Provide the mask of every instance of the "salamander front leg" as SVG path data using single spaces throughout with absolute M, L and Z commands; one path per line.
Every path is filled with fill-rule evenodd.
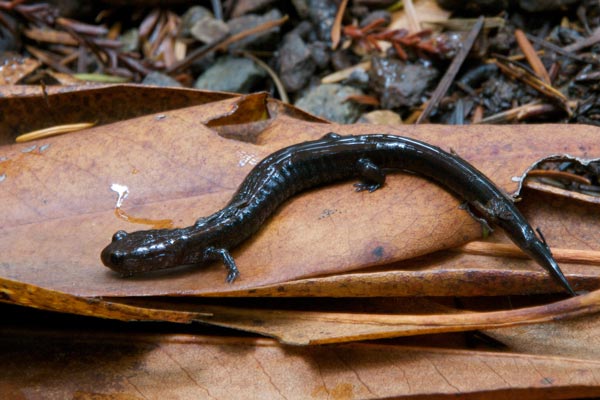
M 221 260 L 225 266 L 228 270 L 228 274 L 226 280 L 228 283 L 232 283 L 239 275 L 239 271 L 233 258 L 227 249 L 221 248 L 210 247 L 205 250 L 204 255 L 205 260 L 209 261 L 212 260 Z
M 358 160 L 358 165 L 361 177 L 363 178 L 363 182 L 361 182 L 354 184 L 356 191 L 368 190 L 370 193 L 380 188 L 385 182 L 386 177 L 382 170 L 370 160 L 366 158 L 361 158 L 363 159 Z

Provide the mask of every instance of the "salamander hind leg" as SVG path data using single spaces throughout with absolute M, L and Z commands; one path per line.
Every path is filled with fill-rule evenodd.
M 206 260 L 219 260 L 223 262 L 225 266 L 228 270 L 228 274 L 226 280 L 228 283 L 232 283 L 239 275 L 239 271 L 233 258 L 227 249 L 222 248 L 208 247 L 204 253 Z
M 380 188 L 385 182 L 386 177 L 382 170 L 370 160 L 366 158 L 362 158 L 358 160 L 358 167 L 360 175 L 364 181 L 354 184 L 356 191 L 368 190 L 370 193 Z
M 486 219 L 477 215 L 476 214 L 468 202 L 464 202 L 458 207 L 464 210 L 475 220 L 481 224 L 482 230 L 482 234 L 483 238 L 486 238 L 494 231 Z

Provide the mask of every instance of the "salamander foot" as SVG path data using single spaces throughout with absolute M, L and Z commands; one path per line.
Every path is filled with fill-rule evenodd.
M 205 250 L 204 254 L 206 260 L 221 260 L 225 266 L 228 270 L 228 274 L 226 280 L 227 283 L 233 283 L 239 275 L 239 271 L 233 258 L 227 249 L 221 248 L 210 247 Z

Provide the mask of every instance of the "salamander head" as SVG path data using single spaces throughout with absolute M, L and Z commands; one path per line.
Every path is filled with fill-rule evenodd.
M 127 233 L 124 231 L 119 231 L 114 234 L 111 243 L 101 252 L 101 259 L 104 265 L 116 271 L 125 276 L 129 276 L 137 273 L 150 271 L 172 267 L 179 265 L 181 257 L 177 242 L 179 237 L 173 234 L 173 230 L 152 230 Z

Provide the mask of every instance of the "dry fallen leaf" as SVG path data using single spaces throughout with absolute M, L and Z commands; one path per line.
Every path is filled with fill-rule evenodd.
M 90 298 L 83 298 L 75 296 L 0 278 L 0 302 L 25 306 L 46 310 L 111 319 L 126 321 L 162 321 L 182 323 L 190 323 L 202 317 L 209 317 L 211 313 L 201 312 L 188 312 L 184 311 L 155 309 L 146 307 L 138 307 Z
M 32 131 L 48 128 L 57 125 L 91 122 L 96 122 L 101 125 L 168 110 L 213 102 L 238 96 L 236 94 L 172 88 L 166 89 L 135 85 L 85 85 L 60 87 L 24 86 L 8 86 L 0 86 L 0 104 L 3 110 L 8 110 L 0 121 L 0 144 L 13 143 L 16 136 Z
M 414 14 L 418 16 L 418 19 L 421 24 L 424 22 L 440 22 L 447 21 L 451 14 L 450 12 L 441 8 L 437 2 L 432 0 L 421 1 L 415 2 L 413 9 Z M 390 29 L 407 29 L 411 30 L 411 19 L 405 10 L 401 10 L 394 13 L 390 27 Z M 421 26 L 419 27 L 413 27 L 414 31 L 418 31 L 424 27 Z
M 587 315 L 597 315 L 600 311 L 600 291 L 595 291 L 589 294 L 546 305 L 512 310 L 489 312 L 474 312 L 450 313 L 446 309 L 444 314 L 407 315 L 372 313 L 304 311 L 240 308 L 217 306 L 198 306 L 198 310 L 211 316 L 197 318 L 209 324 L 242 330 L 276 338 L 285 344 L 300 345 L 335 343 L 437 333 L 478 330 L 521 325 L 527 325 Z
M 25 58 L 17 57 L 13 57 L 6 60 L 4 60 L 0 70 L 0 85 L 18 84 L 22 79 L 38 68 L 41 64 L 39 61 L 33 58 L 23 57 Z
M 201 321 L 208 324 L 250 332 L 276 338 L 285 344 L 302 345 L 332 343 L 405 336 L 499 328 L 533 324 L 596 314 L 600 311 L 600 291 L 545 305 L 521 308 L 512 310 L 483 312 L 470 312 L 437 305 L 426 301 L 404 301 L 394 305 L 404 306 L 402 311 L 398 306 L 389 314 L 378 306 L 376 314 L 355 309 L 350 303 L 341 313 L 318 306 L 316 310 L 302 311 L 291 309 L 268 308 L 254 309 L 247 306 L 239 307 L 206 305 L 198 302 L 188 303 L 178 301 L 174 302 L 127 298 L 108 301 L 91 298 L 83 298 L 4 279 L 0 279 L 0 301 L 46 310 L 127 321 L 161 321 L 183 323 Z M 415 310 L 419 310 L 423 315 L 415 315 Z
M 281 346 L 271 340 L 246 338 L 228 338 L 183 334 L 153 334 L 130 332 L 125 333 L 79 330 L 11 329 L 3 326 L 0 330 L 0 362 L 4 366 L 0 378 L 0 392 L 7 394 L 6 399 L 23 399 L 41 395 L 45 398 L 106 399 L 177 398 L 186 399 L 209 398 L 364 399 L 387 398 L 446 398 L 501 399 L 578 398 L 600 396 L 597 378 L 600 362 L 549 356 L 380 344 L 352 344 L 306 347 Z
M 596 361 L 600 360 L 600 314 L 596 314 L 570 319 L 500 329 L 486 330 L 485 333 L 505 344 L 514 352 L 526 354 L 535 354 L 545 356 L 555 356 Z
M 546 273 L 530 260 L 461 253 L 454 248 L 481 237 L 481 227 L 457 206 L 461 201 L 420 177 L 393 173 L 381 191 L 355 194 L 349 181 L 300 195 L 286 204 L 253 239 L 234 252 L 243 276 L 231 286 L 224 283 L 224 267 L 217 265 L 123 280 L 100 264 L 99 253 L 117 229 L 146 229 L 161 220 L 180 227 L 221 208 L 255 162 L 276 149 L 334 131 L 343 134 L 387 132 L 418 138 L 458 152 L 510 193 L 518 189 L 517 178 L 539 159 L 558 152 L 586 158 L 600 157 L 596 128 L 584 126 L 522 126 L 484 127 L 333 125 L 258 94 L 244 97 L 191 91 L 115 86 L 44 94 L 0 98 L 0 103 L 14 111 L 1 121 L 0 174 L 0 221 L 0 301 L 55 311 L 127 320 L 201 321 L 267 335 L 295 344 L 320 343 L 465 330 L 482 329 L 508 346 L 506 350 L 483 351 L 403 346 L 399 344 L 363 344 L 298 347 L 280 346 L 269 340 L 139 333 L 130 332 L 148 325 L 115 326 L 109 332 L 87 330 L 80 320 L 61 329 L 31 325 L 46 318 L 0 325 L 0 393 L 23 399 L 40 392 L 51 398 L 215 398 L 256 397 L 319 398 L 444 397 L 497 398 L 565 398 L 599 396 L 597 355 L 594 347 L 599 324 L 597 292 L 554 303 L 512 310 L 477 313 L 440 305 L 423 299 L 402 299 L 403 308 L 380 308 L 368 299 L 355 301 L 373 305 L 362 309 L 340 298 L 341 309 L 331 309 L 329 299 L 315 298 L 307 309 L 278 309 L 279 299 L 261 310 L 244 303 L 249 300 L 199 299 L 194 296 L 464 296 L 547 293 L 557 289 Z M 596 206 L 580 201 L 526 191 L 519 206 L 554 247 L 596 251 L 600 216 Z M 89 119 L 97 114 L 100 126 L 81 132 L 18 145 L 10 144 L 18 133 Z M 578 289 L 596 289 L 600 284 L 597 265 L 565 263 L 561 266 Z M 109 189 L 114 182 L 128 187 L 130 195 L 115 214 L 116 194 Z M 487 240 L 505 244 L 503 233 L 497 231 Z M 183 299 L 144 298 L 151 295 L 189 296 Z M 443 347 L 452 344 L 443 334 L 434 336 Z M 185 329 L 202 331 L 206 325 L 188 324 Z M 179 333 L 183 325 L 166 325 Z M 428 342 L 420 335 L 412 343 Z
M 415 137 L 458 152 L 511 193 L 518 186 L 512 179 L 547 154 L 566 153 L 581 157 L 598 156 L 596 128 L 584 126 L 542 126 L 464 127 L 424 126 L 396 128 L 366 125 L 343 126 L 321 123 L 290 107 L 284 107 L 259 95 L 214 101 L 197 98 L 199 105 L 121 121 L 69 135 L 0 148 L 0 163 L 3 229 L 0 233 L 0 276 L 79 296 L 219 295 L 313 277 L 390 264 L 460 245 L 481 236 L 481 227 L 458 207 L 460 201 L 439 187 L 411 174 L 391 174 L 385 187 L 373 193 L 356 193 L 348 182 L 305 193 L 286 203 L 257 235 L 234 252 L 242 275 L 233 285 L 225 284 L 223 266 L 215 265 L 124 280 L 101 265 L 98 255 L 115 231 L 147 229 L 151 226 L 121 220 L 113 214 L 117 195 L 109 188 L 116 183 L 126 186 L 130 192 L 122 207 L 136 221 L 171 219 L 175 226 L 185 226 L 221 208 L 253 165 L 264 156 L 283 146 L 318 137 L 330 131 L 346 134 L 386 132 Z M 401 295 L 422 294 L 423 285 L 458 295 L 472 295 L 489 277 L 490 283 L 515 294 L 555 290 L 546 273 L 532 261 L 467 256 L 466 261 L 459 253 L 431 269 L 426 265 L 422 271 L 384 272 L 392 287 L 402 284 Z M 555 204 L 560 198 L 526 209 L 529 218 L 543 229 L 550 244 L 562 247 L 595 247 L 586 237 L 598 231 L 598 219 L 581 217 L 599 211 L 577 203 Z M 563 269 L 585 287 L 597 284 L 597 272 L 589 266 L 565 265 Z M 236 127 L 247 133 L 247 141 L 225 138 L 218 133 Z M 95 105 L 109 102 L 101 96 L 114 96 L 114 91 L 90 90 Z M 527 279 L 527 286 L 511 281 L 513 264 Z M 346 295 L 344 286 L 329 285 L 330 292 L 318 295 Z M 85 91 L 76 91 L 73 101 L 85 98 Z M 441 259 L 424 257 L 425 264 Z M 551 216 L 537 217 L 547 208 Z M 564 139 L 573 135 L 579 139 L 575 142 Z M 251 121 L 257 121 L 261 129 L 254 129 Z M 254 112 L 243 118 L 249 108 Z M 572 220 L 577 229 L 569 227 Z

